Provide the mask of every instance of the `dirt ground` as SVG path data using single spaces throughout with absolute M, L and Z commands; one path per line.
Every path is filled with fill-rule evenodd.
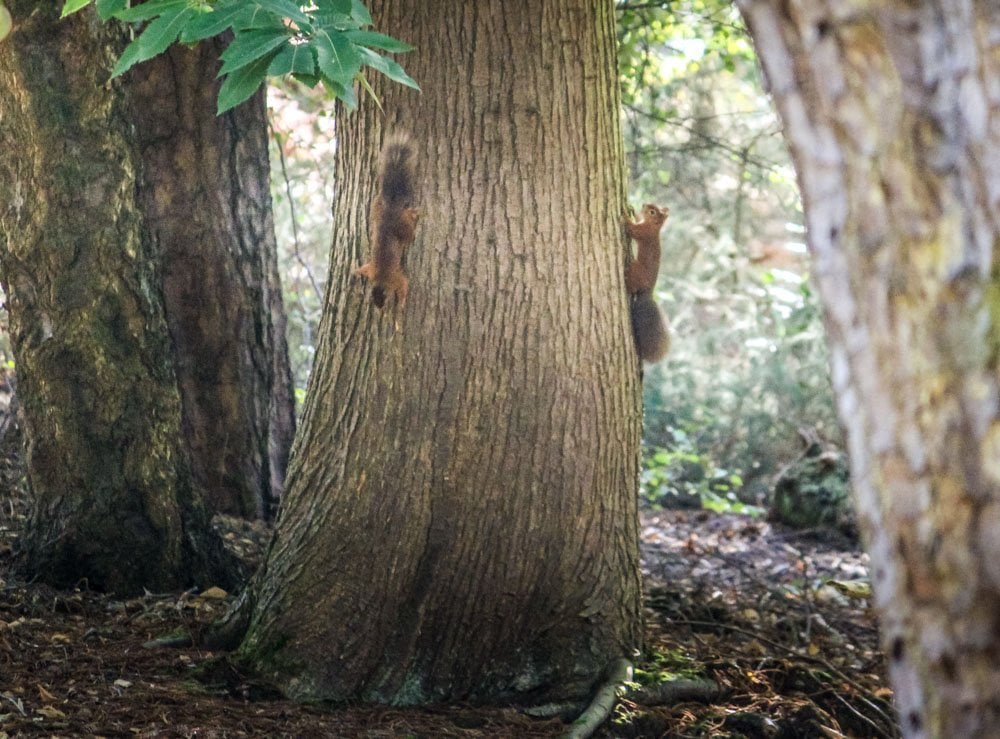
M 792 532 L 759 520 L 697 512 L 666 511 L 643 514 L 642 541 L 646 596 L 647 652 L 637 666 L 636 682 L 647 686 L 642 703 L 625 697 L 597 737 L 897 737 L 874 621 L 865 598 L 867 559 L 853 545 L 830 534 Z M 12 503 L 0 501 L 0 581 L 0 737 L 558 737 L 570 726 L 559 718 L 535 719 L 514 710 L 451 705 L 422 710 L 349 706 L 330 709 L 292 704 L 232 668 L 221 655 L 194 648 L 143 648 L 143 642 L 176 630 L 211 621 L 223 612 L 233 596 L 220 591 L 155 594 L 124 601 L 81 590 L 65 592 L 15 580 L 9 568 L 18 515 Z M 676 678 L 714 679 L 721 690 L 700 699 L 647 706 L 655 683 Z M 259 557 L 269 532 L 263 527 L 232 520 L 219 522 L 229 545 L 251 562 Z

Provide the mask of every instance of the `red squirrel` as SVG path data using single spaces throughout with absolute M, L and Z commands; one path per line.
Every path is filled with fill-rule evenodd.
M 373 285 L 372 298 L 377 308 L 383 308 L 391 298 L 397 310 L 404 307 L 408 292 L 408 280 L 402 269 L 402 262 L 406 249 L 414 241 L 419 212 L 413 205 L 414 197 L 413 145 L 407 134 L 397 133 L 388 138 L 381 153 L 375 198 L 370 211 L 369 233 L 371 252 L 369 260 L 355 271 L 355 275 L 365 278 Z
M 646 362 L 653 363 L 662 359 L 668 352 L 670 345 L 670 336 L 665 318 L 653 299 L 652 294 L 656 283 L 661 255 L 660 232 L 668 217 L 669 211 L 667 207 L 659 208 L 652 204 L 644 204 L 641 211 L 643 220 L 634 223 L 626 212 L 625 217 L 625 231 L 628 237 L 634 239 L 637 245 L 637 255 L 627 266 L 625 272 L 625 286 L 630 298 L 630 310 L 634 337 L 639 357 Z

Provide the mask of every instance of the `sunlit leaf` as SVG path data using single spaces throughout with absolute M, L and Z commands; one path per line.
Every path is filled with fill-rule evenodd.
M 410 51 L 414 48 L 406 43 L 382 33 L 364 30 L 353 30 L 344 32 L 344 36 L 349 40 L 357 45 L 374 48 L 378 48 L 390 52 L 405 52 Z
M 218 114 L 225 112 L 246 100 L 259 88 L 266 78 L 269 65 L 278 52 L 275 48 L 268 54 L 251 62 L 227 75 L 221 86 L 218 99 Z
M 258 12 L 253 8 L 241 3 L 227 5 L 216 9 L 209 13 L 201 13 L 185 26 L 180 37 L 182 42 L 189 43 L 218 35 L 231 27 L 238 30 L 242 30 L 267 24 L 277 27 L 283 27 L 279 19 L 268 13 Z
M 352 44 L 340 34 L 333 34 L 325 32 L 318 32 L 315 39 L 315 45 L 318 66 L 322 74 L 331 80 L 348 87 L 362 65 L 362 59 L 361 50 Z
M 172 17 L 178 12 L 188 8 L 188 0 L 149 0 L 149 1 L 118 12 L 116 16 L 121 20 L 129 22 L 141 21 L 168 14 Z
M 309 16 L 301 10 L 299 3 L 288 0 L 253 0 L 253 4 L 282 17 L 288 18 L 298 23 L 308 24 L 310 21 Z
M 288 28 L 280 28 L 254 29 L 238 33 L 220 57 L 224 62 L 218 76 L 228 74 L 253 62 L 266 55 L 271 59 L 277 53 L 276 49 L 290 40 L 292 34 Z
M 104 21 L 108 20 L 116 14 L 124 11 L 127 7 L 127 0 L 96 0 L 96 7 L 99 17 Z
M 377 54 L 365 48 L 360 48 L 359 50 L 364 59 L 365 64 L 380 72 L 394 81 L 412 88 L 419 90 L 419 86 L 403 69 L 397 62 Z
M 369 26 L 373 24 L 373 20 L 365 4 L 359 0 L 352 0 L 351 5 L 351 15 L 361 26 Z
M 156 56 L 166 50 L 178 37 L 183 26 L 196 12 L 185 3 L 161 15 L 150 22 L 140 36 L 130 43 L 123 52 L 113 70 L 113 76 L 119 76 L 136 64 Z
M 315 76 L 316 71 L 316 60 L 314 51 L 310 45 L 302 43 L 285 45 L 273 59 L 268 69 L 268 76 L 282 76 L 287 74 Z
M 82 9 L 90 4 L 92 0 L 66 0 L 63 5 L 60 17 L 64 18 Z M 9 32 L 10 13 L 0 4 L 1 13 L 0 11 L 0 39 L 6 35 L 3 31 L 3 15 L 5 12 L 8 20 L 8 30 Z

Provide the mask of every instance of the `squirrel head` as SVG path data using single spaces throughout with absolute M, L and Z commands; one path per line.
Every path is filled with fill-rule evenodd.
M 667 220 L 669 213 L 669 208 L 665 206 L 660 208 L 653 204 L 648 203 L 643 205 L 641 211 L 644 222 L 652 222 L 661 227 Z

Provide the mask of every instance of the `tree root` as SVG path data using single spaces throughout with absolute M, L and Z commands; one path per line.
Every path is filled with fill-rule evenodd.
M 612 662 L 605 671 L 605 677 L 588 707 L 579 714 L 572 727 L 565 735 L 564 739 L 589 739 L 608 718 L 621 696 L 641 705 L 664 705 L 688 701 L 709 702 L 718 699 L 724 690 L 713 680 L 680 679 L 651 686 L 635 686 L 632 682 L 633 666 L 629 660 L 622 658 Z M 529 714 L 537 717 L 563 715 L 574 704 L 551 704 L 534 708 Z
M 149 649 L 164 648 L 180 648 L 196 646 L 205 649 L 231 651 L 238 647 L 249 626 L 254 604 L 252 586 L 247 586 L 230 608 L 220 619 L 204 628 L 182 634 L 167 635 L 145 642 L 142 647 Z
M 618 701 L 619 693 L 627 688 L 626 683 L 632 682 L 633 666 L 631 662 L 623 657 L 612 662 L 605 671 L 606 677 L 598 689 L 590 705 L 581 713 L 565 736 L 565 739 L 587 739 L 592 736 L 608 717 Z
M 709 703 L 719 698 L 723 691 L 719 684 L 711 680 L 685 679 L 680 679 L 649 686 L 642 686 L 628 692 L 626 697 L 635 702 L 646 706 L 659 705 L 667 705 L 684 702 L 693 701 Z

